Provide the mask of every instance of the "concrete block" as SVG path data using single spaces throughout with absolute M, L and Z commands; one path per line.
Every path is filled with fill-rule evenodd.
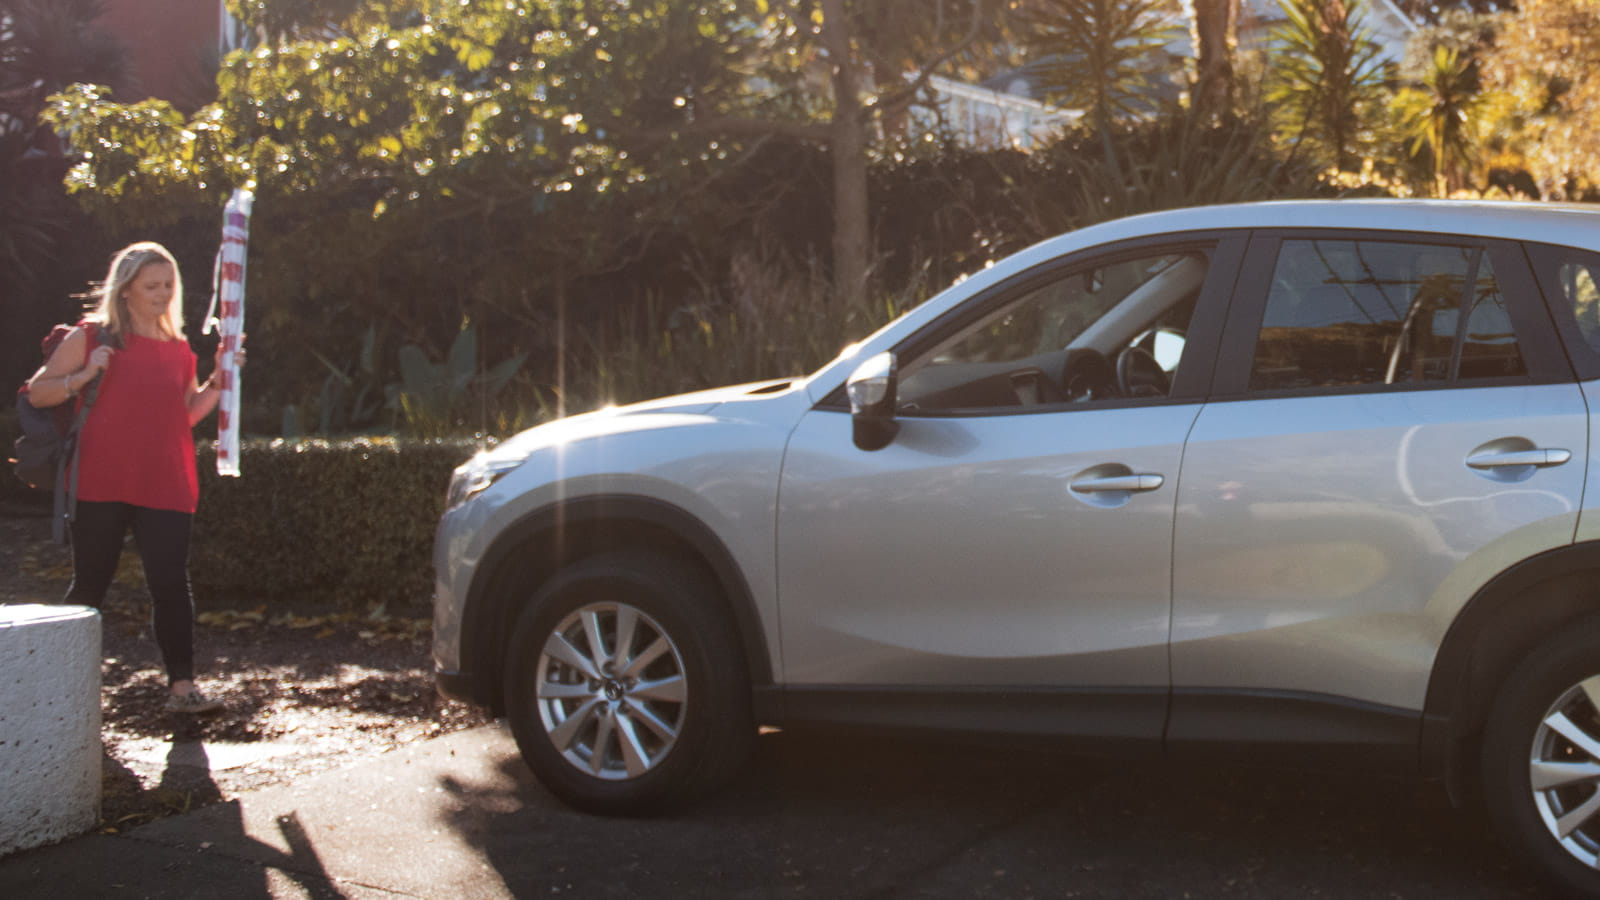
M 0 605 L 0 855 L 75 836 L 92 828 L 98 821 L 101 790 L 101 624 L 99 612 L 85 606 Z

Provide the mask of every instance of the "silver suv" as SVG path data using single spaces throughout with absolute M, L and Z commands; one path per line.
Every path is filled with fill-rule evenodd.
M 1600 386 L 1600 212 L 1592 208 L 1459 202 L 1332 201 L 1193 208 L 1118 220 L 1051 239 L 972 275 L 853 347 L 810 377 L 693 394 L 569 418 L 522 433 L 457 469 L 436 541 L 435 663 L 443 691 L 506 712 L 526 761 L 555 795 L 586 811 L 631 812 L 669 807 L 703 792 L 735 769 L 760 724 L 822 723 L 1030 737 L 1178 754 L 1218 751 L 1303 763 L 1387 768 L 1441 778 L 1458 799 L 1480 794 L 1501 836 L 1569 887 L 1600 894 L 1600 500 L 1584 490 L 1592 459 L 1590 409 Z

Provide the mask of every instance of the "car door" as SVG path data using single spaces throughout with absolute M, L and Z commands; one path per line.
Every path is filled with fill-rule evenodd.
M 789 441 L 780 488 L 777 539 L 786 711 L 790 719 L 823 718 L 962 728 L 1159 737 L 1168 687 L 1171 526 L 1181 451 L 1207 385 L 1222 313 L 1245 243 L 1242 236 L 1122 245 L 1056 262 L 965 303 L 897 348 L 899 398 L 894 439 L 881 449 L 866 451 L 852 443 L 852 416 L 836 397 L 805 414 Z
M 1186 448 L 1174 533 L 1171 741 L 1224 740 L 1366 745 L 1412 756 L 1434 652 L 1455 614 L 1480 584 L 1517 560 L 1572 540 L 1583 487 L 1588 435 L 1585 402 L 1558 345 L 1519 247 L 1506 242 L 1445 236 L 1301 231 L 1255 235 L 1230 316 L 1212 400 L 1199 414 Z

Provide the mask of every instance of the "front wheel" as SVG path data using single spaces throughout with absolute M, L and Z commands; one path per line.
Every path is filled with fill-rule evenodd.
M 508 648 L 505 689 L 510 726 L 526 762 L 546 788 L 575 808 L 605 814 L 642 814 L 671 808 L 699 796 L 736 771 L 753 738 L 749 681 L 736 633 L 714 586 L 698 568 L 676 559 L 651 553 L 616 553 L 589 558 L 562 570 L 535 595 L 520 618 Z
M 1536 647 L 1505 684 L 1493 704 L 1484 737 L 1483 773 L 1486 803 L 1492 822 L 1502 839 L 1562 888 L 1583 896 L 1600 896 L 1600 620 L 1591 619 Z

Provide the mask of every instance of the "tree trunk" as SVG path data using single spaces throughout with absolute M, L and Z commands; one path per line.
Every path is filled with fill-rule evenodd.
M 1236 93 L 1235 61 L 1240 0 L 1194 0 L 1197 75 L 1193 98 L 1195 109 L 1203 115 L 1214 118 L 1230 115 L 1234 109 Z
M 852 305 L 864 298 L 868 270 L 869 223 L 865 120 L 860 98 L 860 72 L 852 51 L 844 0 L 822 0 L 823 20 L 821 38 L 829 57 L 835 106 L 831 122 L 829 143 L 833 166 L 833 277 L 836 302 Z

